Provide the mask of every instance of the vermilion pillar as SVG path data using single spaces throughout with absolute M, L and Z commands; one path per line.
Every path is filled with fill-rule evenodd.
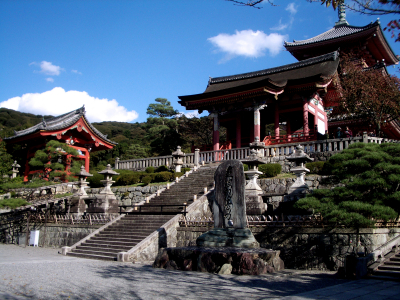
M 303 106 L 303 130 L 304 136 L 308 136 L 309 134 L 308 116 L 308 101 L 304 101 Z
M 275 105 L 275 116 L 274 120 L 275 119 L 274 123 L 275 127 L 275 138 L 278 139 L 279 139 L 280 132 L 279 125 L 279 108 L 277 102 Z
M 291 130 L 291 125 L 289 119 L 286 124 L 287 128 L 286 126 L 287 132 L 288 142 L 291 142 L 291 136 L 292 138 L 291 133 L 292 133 Z
M 238 113 L 236 120 L 236 148 L 241 148 L 241 118 L 239 114 Z
M 213 118 L 214 123 L 213 130 L 213 149 L 214 151 L 219 150 L 219 128 L 218 113 L 214 113 L 213 115 L 214 119 Z

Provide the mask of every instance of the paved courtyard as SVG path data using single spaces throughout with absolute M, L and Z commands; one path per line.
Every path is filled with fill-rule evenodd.
M 101 261 L 62 256 L 57 252 L 61 249 L 25 247 L 0 244 L 0 299 L 183 299 L 329 299 L 374 299 L 400 299 L 400 282 L 391 281 L 369 280 L 349 281 L 337 279 L 333 272 L 311 272 L 288 270 L 278 274 L 261 276 L 243 276 L 227 275 L 223 276 L 204 273 L 169 271 L 158 269 L 153 269 L 150 265 Z

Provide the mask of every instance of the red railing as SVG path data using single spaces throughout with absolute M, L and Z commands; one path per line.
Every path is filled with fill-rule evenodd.
M 285 144 L 290 143 L 303 142 L 317 140 L 317 136 L 315 135 L 313 131 L 310 131 L 308 135 L 306 136 L 302 133 L 294 133 L 290 135 L 281 135 L 277 137 L 273 136 L 266 136 L 263 141 L 267 147 L 268 145 Z

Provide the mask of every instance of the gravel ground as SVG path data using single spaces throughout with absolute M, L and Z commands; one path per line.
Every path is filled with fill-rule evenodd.
M 8 245 L 0 244 L 0 299 L 127 299 L 268 299 L 289 296 L 348 282 L 337 278 L 334 272 L 302 271 L 288 270 L 272 275 L 254 276 L 218 275 L 196 272 L 189 272 L 169 271 L 161 269 L 154 269 L 148 264 L 139 264 L 112 262 L 75 258 L 58 254 L 59 249 L 31 247 L 26 248 L 14 245 Z

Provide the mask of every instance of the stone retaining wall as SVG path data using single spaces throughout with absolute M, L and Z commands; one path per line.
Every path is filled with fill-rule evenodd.
M 94 231 L 98 229 L 101 225 L 93 225 L 89 226 L 81 225 L 66 225 L 48 224 L 46 230 L 43 224 L 38 225 L 30 226 L 30 230 L 39 230 L 39 246 L 43 246 L 43 242 L 45 247 L 53 247 L 60 248 L 64 246 L 70 246 L 76 243 Z M 26 228 L 24 228 L 18 235 L 16 242 L 21 245 L 25 245 Z
M 165 185 L 153 185 L 151 186 L 125 187 L 121 187 L 111 188 L 116 197 L 118 201 L 118 205 L 130 205 L 144 201 L 146 197 L 147 197 L 157 192 L 157 190 L 168 187 Z M 90 188 L 86 190 L 86 191 L 89 196 L 99 193 L 103 188 Z
M 250 228 L 262 248 L 276 250 L 280 250 L 280 256 L 284 262 L 286 268 L 305 269 L 323 269 L 336 270 L 340 267 L 343 267 L 346 256 L 352 254 L 354 251 L 370 253 L 393 238 L 400 235 L 400 228 L 386 229 L 388 228 L 379 228 L 375 229 L 371 228 L 360 229 L 358 234 L 356 229 L 334 229 L 334 230 L 323 228 L 300 228 L 289 227 L 285 228 Z M 210 229 L 206 227 L 179 227 L 177 230 L 177 247 L 191 246 L 195 245 L 197 237 Z

